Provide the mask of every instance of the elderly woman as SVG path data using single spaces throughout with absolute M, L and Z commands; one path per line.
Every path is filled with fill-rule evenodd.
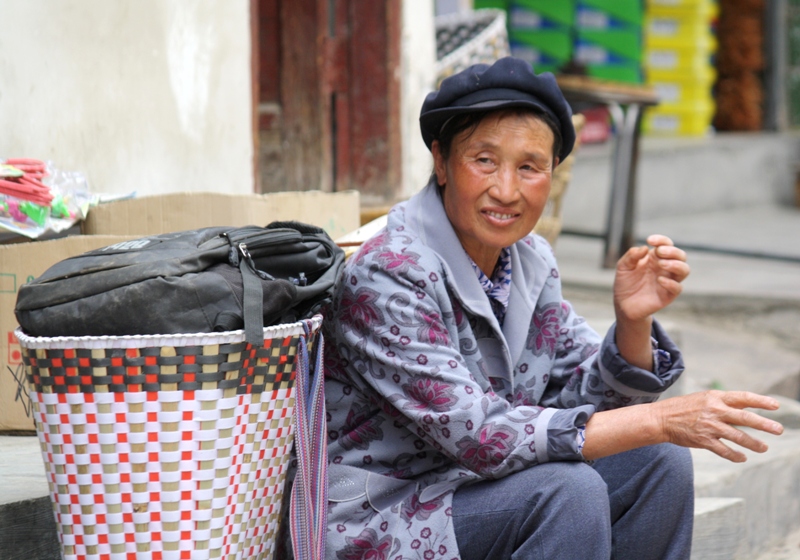
M 721 437 L 756 451 L 765 451 L 764 443 L 733 427 L 738 424 L 779 434 L 781 426 L 742 408 L 777 408 L 775 400 L 747 393 L 709 392 L 654 402 L 680 375 L 684 365 L 678 350 L 652 316 L 676 298 L 689 271 L 684 252 L 664 236 L 652 235 L 647 246 L 633 248 L 619 260 L 614 287 L 616 323 L 601 339 L 562 297 L 558 270 L 550 246 L 531 232 L 547 201 L 553 170 L 571 151 L 575 137 L 569 107 L 550 74 L 537 75 L 522 61 L 507 57 L 490 66 L 479 64 L 445 80 L 424 102 L 420 119 L 423 138 L 433 154 L 434 172 L 429 184 L 411 199 L 392 208 L 386 228 L 366 243 L 347 265 L 328 318 L 326 399 L 328 410 L 330 476 L 327 558 L 340 560 L 421 559 L 688 558 L 692 537 L 693 483 L 689 447 L 704 447 L 737 462 L 745 456 L 720 442 Z

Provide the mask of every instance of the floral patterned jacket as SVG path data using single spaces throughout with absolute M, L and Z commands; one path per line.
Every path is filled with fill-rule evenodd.
M 482 479 L 496 479 L 543 462 L 583 460 L 577 448 L 576 432 L 596 411 L 654 400 L 680 376 L 683 362 L 677 349 L 656 323 L 652 335 L 673 360 L 669 371 L 654 373 L 631 366 L 619 356 L 612 327 L 603 341 L 562 298 L 559 276 L 550 246 L 540 237 L 531 235 L 512 246 L 512 284 L 508 312 L 501 328 L 446 215 L 434 183 L 389 213 L 387 228 L 371 239 L 348 261 L 326 323 L 326 400 L 328 409 L 329 499 L 327 558 L 339 560 L 459 559 L 451 518 L 452 493 L 459 485 Z

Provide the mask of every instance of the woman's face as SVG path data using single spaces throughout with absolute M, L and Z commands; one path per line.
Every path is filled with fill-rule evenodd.
M 532 115 L 509 113 L 496 113 L 485 117 L 473 131 L 467 130 L 460 133 L 453 139 L 449 157 L 445 161 L 437 141 L 432 144 L 435 171 L 439 185 L 444 185 L 442 195 L 446 212 L 462 245 L 470 256 L 486 274 L 491 276 L 501 249 L 514 243 L 530 233 L 541 215 L 549 195 L 553 168 L 557 163 L 553 156 L 554 133 L 546 124 Z

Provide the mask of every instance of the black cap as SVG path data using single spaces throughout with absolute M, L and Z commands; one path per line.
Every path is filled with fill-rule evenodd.
M 530 64 L 522 60 L 506 56 L 491 65 L 476 64 L 443 80 L 438 91 L 428 94 L 420 112 L 420 125 L 424 142 L 430 150 L 433 140 L 438 138 L 444 124 L 452 117 L 459 114 L 515 107 L 532 107 L 549 114 L 559 125 L 562 138 L 562 146 L 558 156 L 561 162 L 568 156 L 574 146 L 575 138 L 571 109 L 551 73 L 535 74 Z

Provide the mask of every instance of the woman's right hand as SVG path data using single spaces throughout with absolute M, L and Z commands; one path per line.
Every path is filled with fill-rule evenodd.
M 681 446 L 707 449 L 726 459 L 735 462 L 746 462 L 746 454 L 731 448 L 720 440 L 725 439 L 747 449 L 761 453 L 766 451 L 768 447 L 764 442 L 742 431 L 737 427 L 748 427 L 777 435 L 784 431 L 781 424 L 744 409 L 753 408 L 768 410 L 777 410 L 780 404 L 773 398 L 743 391 L 723 391 L 711 390 L 668 399 L 651 404 L 651 413 L 655 414 L 665 441 Z

